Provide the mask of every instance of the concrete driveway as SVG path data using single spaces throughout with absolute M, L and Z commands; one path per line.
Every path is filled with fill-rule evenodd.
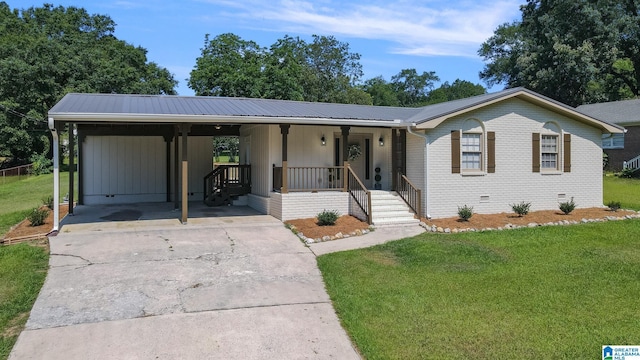
M 51 251 L 50 270 L 27 324 L 10 356 L 12 360 L 23 359 L 360 359 L 341 327 L 324 287 L 313 253 L 275 218 L 261 214 L 238 217 L 200 218 L 182 226 L 174 219 L 135 221 L 70 224 L 63 226 L 59 235 L 50 239 Z

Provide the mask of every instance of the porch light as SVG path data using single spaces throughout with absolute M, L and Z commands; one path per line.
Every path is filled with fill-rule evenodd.
M 326 146 L 326 140 L 324 135 L 322 135 L 321 140 L 321 144 L 322 146 Z
M 378 139 L 379 143 L 379 146 L 384 146 L 384 140 L 382 136 Z
M 220 130 L 221 129 L 221 125 L 217 124 L 216 123 L 215 128 L 216 130 Z

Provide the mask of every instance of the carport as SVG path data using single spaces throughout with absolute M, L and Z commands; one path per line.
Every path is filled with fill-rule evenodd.
M 78 164 L 78 184 L 74 184 L 74 156 L 69 156 L 69 213 L 73 215 L 73 205 L 76 201 L 81 205 L 101 197 L 100 204 L 108 203 L 110 198 L 118 196 L 108 190 L 96 191 L 100 195 L 84 193 L 88 183 L 113 181 L 115 187 L 137 189 L 140 194 L 120 196 L 120 201 L 132 203 L 173 202 L 175 209 L 181 209 L 180 220 L 183 224 L 187 223 L 189 212 L 189 196 L 194 194 L 193 188 L 202 183 L 202 178 L 190 179 L 190 145 L 195 137 L 238 136 L 240 126 L 231 119 L 226 119 L 204 110 L 186 97 L 137 96 L 140 100 L 135 102 L 135 97 L 123 95 L 77 94 L 67 94 L 49 113 L 48 121 L 53 140 L 54 184 L 54 232 L 59 231 L 60 161 L 61 133 L 67 131 L 69 154 L 74 154 L 77 146 Z M 88 139 L 107 139 L 112 152 L 106 151 L 97 159 L 87 154 L 83 143 Z M 204 160 L 194 166 L 208 166 L 207 172 L 211 170 L 211 152 L 205 149 Z M 96 168 L 96 173 L 88 180 L 83 169 Z M 74 191 L 77 185 L 79 199 L 74 199 Z M 77 134 L 78 144 L 76 144 L 73 134 Z M 148 175 L 146 168 L 154 168 Z

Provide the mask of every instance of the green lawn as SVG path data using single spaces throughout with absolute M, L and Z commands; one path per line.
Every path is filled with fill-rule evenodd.
M 43 248 L 22 244 L 0 247 L 0 359 L 7 358 L 20 332 L 27 320 L 30 311 L 44 282 L 48 263 L 48 255 Z
M 47 175 L 32 176 L 26 177 L 19 181 L 12 181 L 0 186 L 0 238 L 8 231 L 10 227 L 16 224 L 25 218 L 27 212 L 31 209 L 42 204 L 42 199 L 53 194 L 53 174 L 45 174 Z M 68 172 L 60 172 L 60 195 L 61 200 L 67 192 L 68 186 L 69 176 Z
M 452 235 L 427 234 L 366 249 L 325 255 L 317 259 L 334 305 L 343 324 L 360 351 L 368 359 L 540 359 L 544 358 L 573 359 L 599 358 L 602 344 L 640 344 L 640 280 L 640 219 L 616 222 Z
M 611 175 L 603 177 L 604 204 L 606 204 L 610 201 L 620 201 L 623 209 L 629 209 L 640 210 L 640 179 L 630 178 L 632 179 L 625 178 L 621 178 Z

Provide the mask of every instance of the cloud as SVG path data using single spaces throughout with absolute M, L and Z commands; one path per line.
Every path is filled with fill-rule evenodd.
M 237 21 L 244 21 L 245 26 L 255 28 L 258 23 L 262 30 L 306 34 L 316 34 L 388 41 L 393 44 L 391 49 L 385 50 L 394 53 L 425 56 L 444 55 L 475 57 L 479 45 L 492 35 L 497 26 L 517 18 L 522 1 L 512 0 L 453 0 L 449 1 L 437 0 L 415 0 L 354 2 L 333 0 L 304 1 L 288 0 L 265 1 L 255 0 L 236 1 L 224 0 L 200 0 L 215 5 L 218 9 L 217 16 L 232 17 Z

